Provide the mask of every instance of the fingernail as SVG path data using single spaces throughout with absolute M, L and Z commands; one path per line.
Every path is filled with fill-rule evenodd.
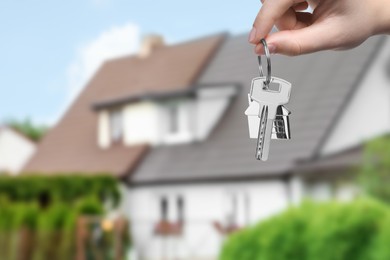
M 269 45 L 268 46 L 269 52 L 272 54 L 276 53 L 276 46 L 272 44 L 271 44 Z
M 256 37 L 256 29 L 257 28 L 253 27 L 250 32 L 249 37 L 249 42 L 254 43 L 254 41 Z

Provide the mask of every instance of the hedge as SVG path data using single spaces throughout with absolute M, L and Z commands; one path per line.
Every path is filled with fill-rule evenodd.
M 119 203 L 120 198 L 117 178 L 103 174 L 91 176 L 69 174 L 65 175 L 55 175 L 51 176 L 41 175 L 15 176 L 0 176 L 0 259 L 31 259 L 35 260 L 58 259 L 75 259 L 76 245 L 76 222 L 83 216 L 102 217 L 107 207 L 107 201 L 113 202 L 114 206 Z
M 387 205 L 371 200 L 359 200 L 351 203 L 343 203 L 331 202 L 324 204 L 315 204 L 307 201 L 299 207 L 290 209 L 272 218 L 234 234 L 226 240 L 220 255 L 220 260 L 339 260 L 351 259 L 358 260 L 381 260 L 390 259 L 390 211 Z
M 54 230 L 73 229 L 77 217 L 86 215 L 99 216 L 103 213 L 104 209 L 100 202 L 91 198 L 87 198 L 79 201 L 75 207 L 71 207 L 68 205 L 61 203 L 57 203 L 45 210 L 41 210 L 36 202 L 26 203 L 17 203 L 8 201 L 4 199 L 0 199 L 0 232 L 9 232 L 23 228 L 27 228 L 30 230 Z
M 59 201 L 65 203 L 76 203 L 79 199 L 87 197 L 95 197 L 101 200 L 111 200 L 115 206 L 120 202 L 120 193 L 118 189 L 118 180 L 114 177 L 106 174 L 86 175 L 78 173 L 70 173 L 68 174 L 53 174 L 49 175 L 35 174 L 24 175 L 15 177 L 9 176 L 0 176 L 0 198 L 6 198 L 10 201 L 15 202 L 40 202 L 44 199 L 51 201 Z

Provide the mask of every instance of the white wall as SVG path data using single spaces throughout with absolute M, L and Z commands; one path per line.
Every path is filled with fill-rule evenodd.
M 326 155 L 338 152 L 360 144 L 366 140 L 390 132 L 390 82 L 387 70 L 390 57 L 390 42 L 388 38 L 385 43 L 372 66 L 369 69 L 368 73 L 358 88 L 337 125 L 334 129 L 324 146 L 320 154 Z
M 143 101 L 126 105 L 122 108 L 124 133 L 123 140 L 124 144 L 128 146 L 147 143 L 153 145 L 187 143 L 196 140 L 203 140 L 208 136 L 223 115 L 230 103 L 232 97 L 237 91 L 236 87 L 232 86 L 219 87 L 206 87 L 200 88 L 197 92 L 196 98 L 175 98 L 165 101 Z M 98 143 L 101 148 L 108 148 L 111 143 L 110 137 L 109 114 L 109 110 L 102 110 L 99 112 L 98 129 Z M 178 106 L 178 127 L 179 131 L 176 133 L 169 133 L 168 129 L 168 125 L 170 121 L 168 108 L 172 105 Z
M 123 111 L 124 129 L 124 143 L 127 145 L 132 145 L 144 143 L 149 143 L 153 144 L 158 142 L 159 137 L 159 133 L 157 129 L 159 128 L 159 124 L 158 118 L 159 114 L 159 108 L 157 104 L 150 102 L 139 102 L 141 103 L 130 104 L 125 107 Z
M 131 221 L 131 226 L 135 246 L 137 253 L 147 259 L 166 259 L 214 259 L 218 254 L 224 238 L 213 226 L 214 221 L 226 224 L 226 215 L 229 208 L 228 199 L 231 194 L 239 194 L 238 210 L 238 221 L 240 226 L 245 226 L 248 219 L 250 225 L 268 217 L 286 208 L 288 204 L 287 193 L 287 186 L 284 182 L 277 180 L 269 181 L 261 181 L 240 183 L 199 185 L 168 185 L 156 187 L 140 187 L 131 189 L 125 197 L 122 207 Z M 166 239 L 153 235 L 153 227 L 160 220 L 159 203 L 161 196 L 167 196 L 170 202 L 169 219 L 175 221 L 177 216 L 175 199 L 180 195 L 184 200 L 185 222 L 183 235 L 176 238 Z M 246 209 L 246 202 L 249 207 Z
M 305 192 L 306 186 L 305 188 L 305 183 L 302 177 L 298 175 L 293 175 L 289 182 L 289 186 L 291 194 L 290 193 L 291 198 L 291 202 L 295 205 L 298 205 L 302 200 L 305 196 Z
M 233 86 L 225 86 L 227 87 L 204 88 L 199 90 L 196 105 L 196 113 L 194 117 L 196 121 L 196 138 L 199 140 L 205 140 L 223 115 L 231 101 L 231 97 L 237 93 L 237 89 Z
M 335 180 L 324 178 L 308 182 L 302 176 L 294 176 L 289 183 L 276 179 L 275 180 L 229 183 L 168 185 L 137 187 L 123 190 L 124 193 L 121 210 L 131 221 L 131 229 L 134 242 L 134 248 L 138 256 L 144 259 L 216 259 L 219 253 L 225 237 L 216 231 L 213 222 L 217 221 L 223 225 L 227 224 L 227 215 L 231 206 L 229 198 L 234 194 L 238 195 L 237 224 L 241 227 L 254 224 L 284 210 L 290 205 L 297 205 L 307 198 L 317 201 L 327 201 L 331 200 L 350 201 L 357 197 L 358 193 L 357 187 L 351 181 Z M 183 236 L 164 238 L 154 235 L 154 226 L 160 219 L 160 197 L 166 197 L 169 201 L 169 210 L 168 219 L 172 222 L 177 221 L 176 197 L 182 196 L 184 200 L 184 215 L 185 222 Z
M 307 197 L 319 202 L 328 201 L 334 198 L 334 192 L 333 188 L 334 188 L 330 182 L 326 180 L 321 180 L 316 182 L 309 184 L 311 185 L 306 185 L 305 193 Z
M 127 105 L 124 109 L 124 142 L 127 146 L 146 143 L 154 145 L 163 144 L 170 144 L 186 142 L 193 140 L 193 136 L 194 134 L 190 124 L 193 102 L 189 99 L 177 99 L 172 101 L 174 102 L 178 109 L 178 132 L 174 134 L 170 134 L 168 131 L 169 116 L 167 107 L 170 105 L 170 102 L 157 102 L 149 101 L 136 103 Z
M 3 171 L 14 174 L 18 173 L 24 166 L 32 156 L 36 149 L 36 145 L 31 141 L 17 133 L 13 130 L 8 128 L 2 128 L 0 131 L 0 172 Z
M 110 146 L 111 142 L 110 138 L 109 121 L 109 112 L 107 111 L 102 111 L 99 113 L 98 122 L 98 141 L 99 147 L 103 148 L 107 148 Z
M 183 99 L 178 99 L 166 102 L 159 103 L 159 120 L 158 127 L 154 130 L 159 132 L 160 134 L 159 144 L 168 144 L 187 143 L 193 141 L 195 133 L 194 128 L 193 116 L 195 107 L 194 106 L 196 101 L 192 99 L 187 98 Z M 168 107 L 172 105 L 177 106 L 178 112 L 178 131 L 175 133 L 170 133 L 168 129 L 170 120 L 171 120 Z

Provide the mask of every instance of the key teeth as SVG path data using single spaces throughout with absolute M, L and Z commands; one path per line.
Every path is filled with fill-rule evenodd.
M 260 120 L 261 118 L 260 122 L 257 142 L 256 148 L 256 152 L 255 157 L 257 160 L 261 160 L 265 161 L 268 156 L 265 155 L 264 150 L 264 138 L 266 138 L 267 123 L 268 117 L 268 106 L 263 106 L 261 113 Z

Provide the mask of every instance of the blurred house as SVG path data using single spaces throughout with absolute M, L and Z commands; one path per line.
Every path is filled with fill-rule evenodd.
M 34 142 L 24 135 L 11 127 L 5 126 L 0 126 L 0 173 L 17 174 L 25 165 L 31 157 L 36 150 L 36 143 Z
M 389 81 L 390 41 L 385 37 L 372 38 L 356 49 L 344 52 L 325 52 L 297 57 L 272 56 L 273 74 L 293 83 L 292 97 L 288 108 L 292 111 L 291 120 L 292 139 L 288 141 L 273 141 L 268 162 L 255 161 L 255 141 L 249 138 L 247 119 L 244 112 L 248 105 L 247 95 L 252 78 L 258 76 L 258 64 L 245 35 L 233 36 L 222 34 L 169 46 L 165 45 L 160 36 L 147 37 L 139 54 L 108 61 L 101 67 L 59 123 L 46 135 L 37 152 L 24 170 L 52 173 L 59 172 L 109 172 L 121 178 L 127 185 L 123 187 L 124 199 L 121 210 L 131 219 L 135 250 L 140 259 L 213 259 L 217 255 L 223 239 L 227 234 L 278 212 L 308 196 L 320 200 L 335 198 L 349 200 L 356 195 L 351 167 L 359 165 L 362 156 L 363 141 L 390 132 L 390 94 Z

